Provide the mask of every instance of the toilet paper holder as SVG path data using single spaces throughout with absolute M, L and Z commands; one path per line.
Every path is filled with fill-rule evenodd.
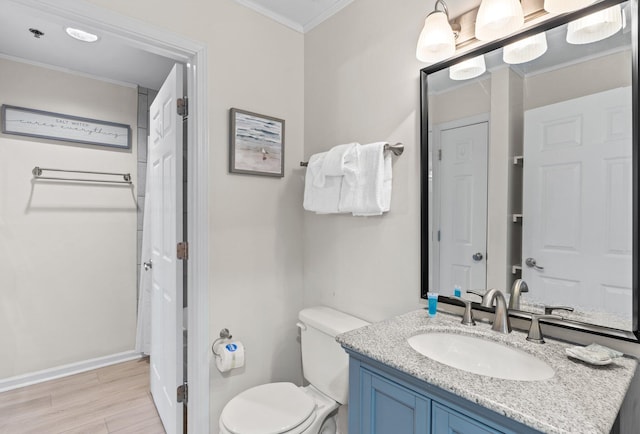
M 214 355 L 219 356 L 215 349 L 218 342 L 222 340 L 231 339 L 232 337 L 231 333 L 230 332 L 227 328 L 222 328 L 219 334 L 220 337 L 214 340 L 211 348 Z

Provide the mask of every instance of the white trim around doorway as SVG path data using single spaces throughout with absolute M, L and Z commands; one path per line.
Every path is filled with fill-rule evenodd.
M 209 374 L 210 352 L 209 340 L 208 225 L 209 206 L 208 199 L 208 155 L 207 54 L 205 45 L 172 33 L 144 22 L 91 4 L 83 0 L 8 0 L 83 24 L 94 29 L 113 34 L 135 47 L 170 58 L 187 66 L 187 96 L 189 100 L 188 146 L 187 219 L 189 248 L 187 306 L 188 326 L 187 362 L 189 391 L 188 434 L 209 433 Z

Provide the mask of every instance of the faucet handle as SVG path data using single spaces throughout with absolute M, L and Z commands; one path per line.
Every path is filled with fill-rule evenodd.
M 554 310 L 564 310 L 569 312 L 573 312 L 574 308 L 566 306 L 544 306 L 544 311 L 546 315 L 552 314 Z
M 494 297 L 498 289 L 492 288 L 484 291 L 478 290 L 467 290 L 468 293 L 474 294 L 482 297 L 481 306 L 485 307 L 492 308 L 494 303 Z
M 481 305 L 485 307 L 493 307 L 488 305 L 488 299 L 487 295 L 489 294 L 489 290 L 468 290 L 465 292 L 481 297 Z
M 475 290 L 467 290 L 466 293 L 472 294 L 481 297 L 481 299 L 484 299 L 484 295 L 486 292 L 487 291 Z
M 450 297 L 453 298 L 464 303 L 465 307 L 463 317 L 461 323 L 465 325 L 475 326 L 476 324 L 473 318 L 471 307 L 473 301 L 464 299 L 460 297 L 454 295 Z
M 530 328 L 528 333 L 527 340 L 532 342 L 541 344 L 545 343 L 541 330 L 539 322 L 540 319 L 563 319 L 560 315 L 552 314 L 529 314 L 531 318 Z

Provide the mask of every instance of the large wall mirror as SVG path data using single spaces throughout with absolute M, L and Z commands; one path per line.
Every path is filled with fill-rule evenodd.
M 484 46 L 422 70 L 422 298 L 429 292 L 438 292 L 447 303 L 456 286 L 465 291 L 497 288 L 510 297 L 514 282 L 527 282 L 515 311 L 541 313 L 549 306 L 570 306 L 574 311 L 557 311 L 567 320 L 559 322 L 564 326 L 637 341 L 640 298 L 638 288 L 638 112 L 637 1 L 602 1 L 575 13 L 550 18 L 514 36 Z M 576 33 L 577 24 L 605 11 L 620 21 L 606 38 Z M 539 41 L 527 51 L 512 48 L 524 41 Z M 469 293 L 466 298 L 481 301 Z

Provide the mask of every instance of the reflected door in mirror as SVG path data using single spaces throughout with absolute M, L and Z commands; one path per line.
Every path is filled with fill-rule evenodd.
M 466 289 L 484 288 L 486 284 L 486 256 L 487 176 L 488 122 L 474 124 L 440 130 L 439 176 L 440 188 L 440 215 L 439 224 L 440 242 L 439 291 L 446 295 L 453 294 L 454 285 Z
M 534 258 L 537 266 L 523 265 L 522 276 L 532 290 L 526 295 L 529 301 L 541 304 L 574 306 L 578 311 L 592 312 L 592 321 L 630 331 L 632 312 L 632 186 L 631 143 L 632 137 L 631 88 L 623 87 L 528 110 L 525 114 L 524 144 L 523 245 L 522 258 Z

